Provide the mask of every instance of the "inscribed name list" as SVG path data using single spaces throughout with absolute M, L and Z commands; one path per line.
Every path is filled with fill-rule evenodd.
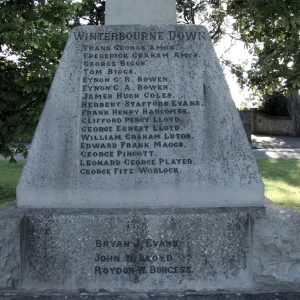
M 140 178 L 141 183 L 148 184 L 148 175 L 157 174 L 166 184 L 166 175 L 177 176 L 190 170 L 198 162 L 195 153 L 191 153 L 185 148 L 192 148 L 195 136 L 192 132 L 192 125 L 193 112 L 202 110 L 205 105 L 202 92 L 193 93 L 198 85 L 197 81 L 191 80 L 189 74 L 197 78 L 203 77 L 204 68 L 198 66 L 202 56 L 204 41 L 210 38 L 205 31 L 188 32 L 162 31 L 141 31 L 86 33 L 78 31 L 73 33 L 75 40 L 82 42 L 82 74 L 80 134 L 80 175 L 87 176 L 107 175 L 103 180 L 109 184 L 112 176 L 126 175 L 122 185 L 126 188 L 131 180 L 130 177 Z M 196 51 L 188 45 L 196 39 L 202 47 Z

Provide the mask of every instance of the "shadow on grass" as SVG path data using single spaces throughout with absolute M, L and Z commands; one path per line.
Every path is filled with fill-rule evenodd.
M 258 166 L 261 174 L 263 178 L 267 178 L 270 180 L 275 180 L 284 181 L 288 184 L 295 187 L 299 187 L 300 183 L 300 159 L 257 159 Z

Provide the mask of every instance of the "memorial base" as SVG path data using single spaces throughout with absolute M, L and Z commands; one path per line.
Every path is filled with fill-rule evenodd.
M 228 290 L 251 289 L 250 243 L 251 239 L 251 224 L 249 211 L 244 209 L 235 209 L 161 210 L 147 210 L 134 211 L 130 210 L 93 210 L 84 212 L 73 210 L 69 212 L 51 211 L 44 211 L 29 213 L 21 220 L 22 252 L 22 288 L 27 289 L 49 290 L 54 287 L 58 290 L 97 292 L 174 292 L 197 291 Z
M 142 299 L 139 295 L 147 298 L 151 295 L 165 295 L 165 300 L 175 294 L 184 297 L 206 295 L 216 295 L 223 293 L 249 295 L 265 292 L 296 292 L 300 290 L 300 241 L 299 237 L 300 223 L 299 211 L 278 206 L 267 202 L 265 208 L 165 209 L 113 210 L 84 210 L 78 209 L 62 210 L 40 209 L 21 209 L 11 206 L 0 210 L 0 251 L 1 261 L 0 268 L 0 299 L 20 299 L 18 298 L 1 298 L 7 295 L 17 297 L 34 293 L 40 297 L 47 295 L 78 295 L 85 295 L 91 299 L 96 295 L 103 299 L 108 299 L 114 295 L 123 295 L 132 299 Z M 272 298 L 240 298 L 244 299 L 274 299 Z

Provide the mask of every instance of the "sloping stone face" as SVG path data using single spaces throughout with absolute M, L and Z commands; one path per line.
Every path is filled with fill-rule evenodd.
M 251 206 L 264 204 L 263 184 L 245 134 L 207 30 L 201 26 L 162 25 L 158 26 L 129 26 L 84 26 L 75 28 L 71 34 L 52 85 L 17 191 L 17 203 L 19 207 L 56 207 L 99 208 L 166 207 L 198 207 Z

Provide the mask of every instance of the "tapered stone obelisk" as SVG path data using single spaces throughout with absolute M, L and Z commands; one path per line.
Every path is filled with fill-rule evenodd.
M 117 15 L 106 22 L 114 25 L 77 27 L 72 32 L 57 72 L 18 187 L 18 205 L 51 208 L 27 210 L 21 225 L 22 289 L 71 293 L 75 295 L 82 291 L 99 295 L 130 295 L 136 297 L 163 293 L 169 300 L 176 294 L 184 295 L 193 292 L 250 290 L 253 284 L 251 247 L 254 210 L 232 207 L 263 205 L 263 187 L 254 159 L 207 30 L 201 26 L 183 26 L 172 24 L 175 20 L 175 1 L 163 0 L 125 1 L 107 0 L 107 17 L 124 3 L 130 7 L 124 6 Z M 137 23 L 142 15 L 143 25 L 117 25 L 118 21 Z M 231 206 L 230 209 L 200 208 L 202 206 L 210 207 Z M 147 12 L 142 11 L 143 3 Z M 51 209 L 56 207 L 68 209 Z
M 65 49 L 49 93 L 17 190 L 17 203 L 18 207 L 83 208 L 192 207 L 256 206 L 264 204 L 264 191 L 262 181 L 235 106 L 207 30 L 203 26 L 189 25 L 176 25 L 175 0 L 111 0 L 106 2 L 106 26 L 81 26 L 73 29 Z

